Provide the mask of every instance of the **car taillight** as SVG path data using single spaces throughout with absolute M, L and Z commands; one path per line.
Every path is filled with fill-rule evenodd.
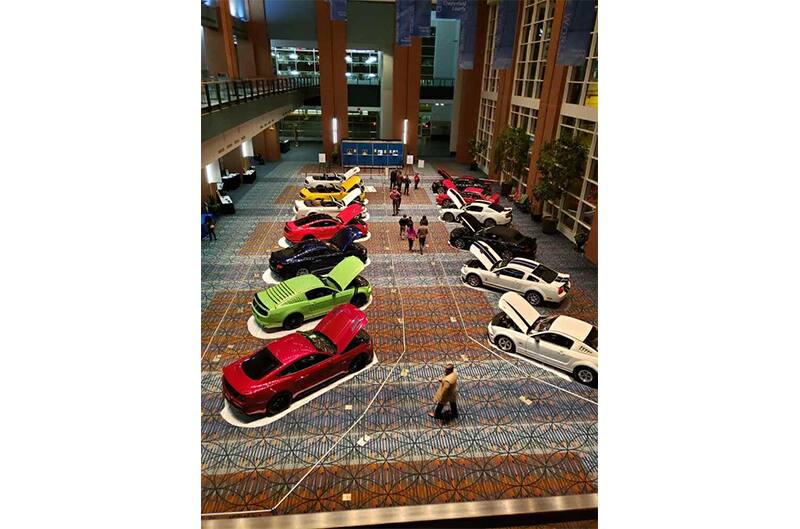
M 277 269 L 282 269 L 284 266 L 284 264 L 280 263 L 276 265 Z
M 564 288 L 563 285 L 559 287 L 558 292 L 559 295 L 563 293 L 564 292 Z

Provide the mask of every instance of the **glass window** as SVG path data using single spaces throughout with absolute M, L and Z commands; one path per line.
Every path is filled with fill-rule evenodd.
M 333 294 L 333 291 L 325 287 L 319 287 L 321 288 L 312 289 L 306 293 L 306 297 L 308 300 L 312 300 L 316 299 Z
M 569 349 L 573 346 L 574 340 L 568 338 L 562 335 L 554 333 L 544 333 L 537 335 L 541 340 Z
M 498 272 L 499 275 L 513 278 L 520 279 L 524 276 L 524 272 L 520 270 L 507 268 L 508 269 L 503 269 Z

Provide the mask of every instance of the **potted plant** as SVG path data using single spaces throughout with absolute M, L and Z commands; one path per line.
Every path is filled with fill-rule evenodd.
M 588 235 L 582 232 L 575 235 L 575 244 L 576 248 L 575 248 L 577 252 L 583 253 L 585 244 L 588 240 Z
M 515 179 L 520 180 L 526 167 L 528 167 L 531 142 L 530 138 L 525 130 L 521 128 L 508 127 L 499 133 L 496 139 L 492 159 L 494 166 L 494 172 L 500 174 L 501 192 L 502 196 L 508 196 L 514 184 Z M 511 178 L 508 182 L 504 182 L 504 174 Z
M 536 166 L 541 174 L 539 181 L 532 192 L 538 201 L 537 208 L 540 212 L 548 201 L 558 202 L 573 182 L 583 174 L 588 155 L 588 150 L 584 144 L 570 136 L 564 136 L 543 145 Z M 555 217 L 548 216 L 542 219 L 542 228 L 544 233 L 551 234 L 556 233 L 557 221 Z
M 477 141 L 476 138 L 471 138 L 468 143 L 469 152 L 472 159 L 470 170 L 475 171 L 479 169 L 478 164 L 478 158 L 485 151 L 488 146 L 488 141 Z

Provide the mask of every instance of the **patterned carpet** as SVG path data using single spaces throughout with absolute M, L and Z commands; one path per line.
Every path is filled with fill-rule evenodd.
M 500 293 L 471 289 L 460 284 L 459 268 L 470 255 L 447 246 L 447 231 L 455 226 L 440 222 L 429 184 L 436 176 L 436 160 L 428 162 L 419 190 L 404 198 L 402 210 L 417 222 L 424 213 L 430 221 L 429 251 L 423 256 L 409 253 L 387 199 L 384 175 L 365 176 L 365 183 L 376 187 L 377 193 L 368 193 L 371 239 L 366 242 L 372 263 L 363 273 L 375 286 L 374 303 L 366 310 L 379 364 L 266 427 L 239 429 L 221 419 L 220 368 L 264 343 L 246 331 L 250 298 L 264 286 L 261 276 L 284 223 L 292 215 L 291 204 L 301 179 L 297 171 L 316 165 L 308 162 L 285 162 L 258 167 L 258 181 L 232 192 L 238 214 L 224 217 L 217 223 L 218 242 L 202 242 L 202 513 L 285 514 L 386 506 L 517 498 L 597 492 L 597 392 L 535 364 L 488 349 L 485 339 L 486 325 L 496 311 Z M 545 307 L 542 312 L 554 311 L 597 322 L 596 269 L 561 236 L 547 236 L 526 216 L 518 215 L 513 225 L 539 239 L 539 258 L 551 267 L 572 274 L 575 287 L 561 307 Z M 459 419 L 445 426 L 427 417 L 443 363 L 453 362 L 459 374 Z M 363 447 L 356 442 L 369 435 L 370 439 Z

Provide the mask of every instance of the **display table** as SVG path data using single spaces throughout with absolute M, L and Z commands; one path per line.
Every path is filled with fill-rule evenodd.
M 240 187 L 242 181 L 242 177 L 240 173 L 232 173 L 222 177 L 223 191 L 229 191 L 234 190 Z
M 221 194 L 218 190 L 218 196 L 220 204 L 220 213 L 225 214 L 235 214 L 235 208 L 232 199 L 227 195 Z
M 282 153 L 286 153 L 290 151 L 290 141 L 288 140 L 284 140 L 279 142 L 279 146 L 281 154 Z
M 243 183 L 250 184 L 254 183 L 256 179 L 256 173 L 255 169 L 249 169 L 242 174 L 242 179 Z

